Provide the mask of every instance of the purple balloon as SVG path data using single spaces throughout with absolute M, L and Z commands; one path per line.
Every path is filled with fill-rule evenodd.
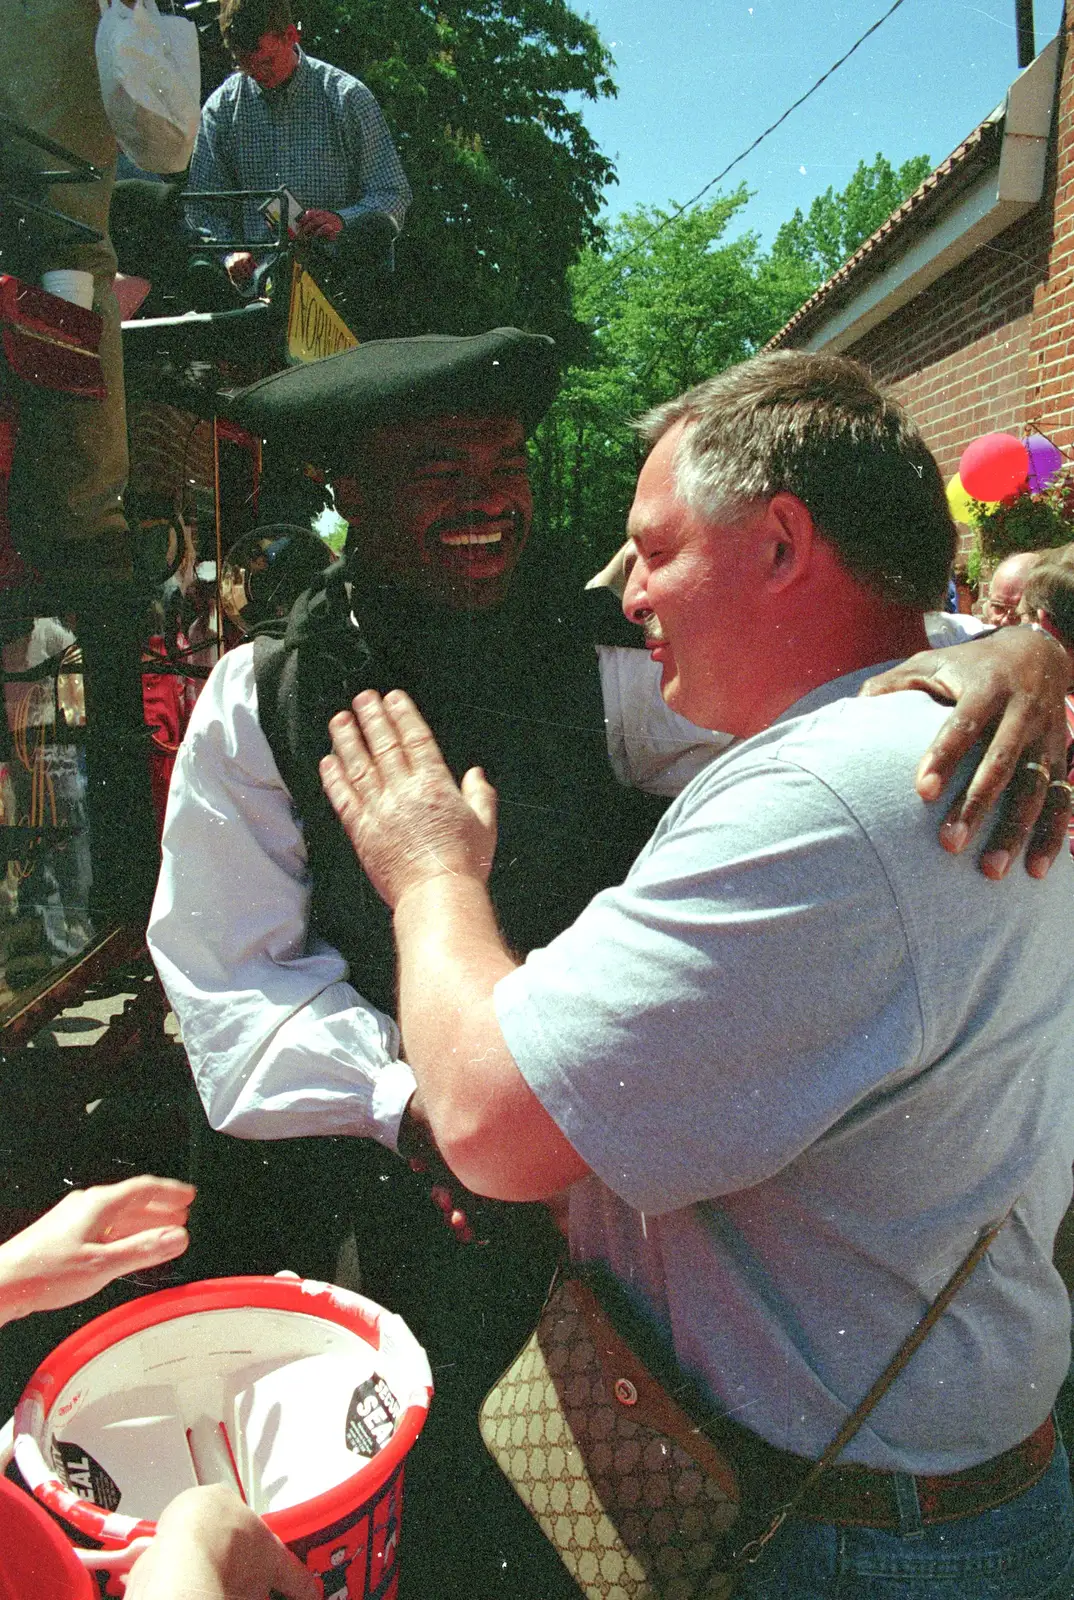
M 1040 493 L 1046 488 L 1064 463 L 1064 455 L 1050 440 L 1040 433 L 1032 433 L 1023 440 L 1029 456 L 1028 486 L 1031 493 Z

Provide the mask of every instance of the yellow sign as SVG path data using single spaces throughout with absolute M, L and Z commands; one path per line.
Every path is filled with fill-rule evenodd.
M 287 360 L 292 363 L 312 362 L 356 346 L 358 341 L 310 275 L 297 262 L 293 262 L 287 333 Z

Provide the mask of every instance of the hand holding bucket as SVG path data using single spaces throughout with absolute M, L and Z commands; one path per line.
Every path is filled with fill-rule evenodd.
M 114 1579 L 126 1573 L 124 1592 L 128 1600 L 179 1600 L 196 1593 L 200 1600 L 261 1600 L 270 1591 L 291 1600 L 318 1600 L 319 1590 L 313 1577 L 256 1515 L 226 1490 L 216 1486 L 189 1490 L 172 1502 L 160 1518 L 156 1535 L 112 1552 L 73 1549 L 45 1510 L 10 1482 L 0 1480 L 0 1600 L 26 1600 L 29 1595 L 48 1595 L 51 1600 L 94 1600 L 97 1592 L 90 1573 L 95 1569 Z
M 71 1547 L 59 1526 L 36 1501 L 0 1476 L 0 1600 L 25 1600 L 28 1594 L 48 1594 L 52 1600 L 97 1600 L 93 1572 L 123 1581 L 127 1600 L 167 1600 L 196 1594 L 203 1600 L 261 1600 L 270 1590 L 291 1600 L 318 1600 L 319 1590 L 311 1574 L 252 1511 L 222 1485 L 189 1489 L 169 1504 L 158 1521 L 156 1533 L 109 1552 Z M 0 1475 L 10 1463 L 12 1452 L 12 1422 L 0 1429 Z
M 270 1591 L 291 1600 L 319 1600 L 320 1589 L 309 1571 L 237 1496 L 219 1485 L 189 1489 L 172 1501 L 159 1518 L 155 1538 L 146 1541 L 146 1554 L 136 1559 L 125 1589 L 126 1600 L 183 1600 L 194 1593 L 202 1600 L 262 1600 Z

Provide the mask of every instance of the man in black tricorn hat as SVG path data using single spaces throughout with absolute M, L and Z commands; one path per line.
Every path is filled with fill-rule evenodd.
M 362 1290 L 404 1316 L 429 1351 L 438 1391 L 425 1437 L 407 1468 L 406 1594 L 412 1600 L 548 1599 L 577 1592 L 482 1451 L 474 1420 L 477 1401 L 533 1324 L 557 1248 L 532 1208 L 481 1207 L 475 1218 L 482 1241 L 462 1250 L 434 1216 L 425 1185 L 387 1151 L 406 1141 L 405 1112 L 414 1081 L 399 1056 L 390 922 L 323 798 L 316 761 L 328 749 L 327 720 L 361 689 L 405 687 L 424 711 L 455 774 L 480 763 L 500 792 L 500 842 L 492 881 L 508 942 L 521 954 L 546 943 L 601 888 L 621 879 L 652 826 L 660 803 L 612 778 L 591 628 L 529 538 L 532 511 L 524 437 L 549 403 L 557 381 L 551 341 L 506 328 L 473 338 L 430 337 L 368 344 L 312 366 L 266 378 L 235 398 L 235 419 L 296 459 L 324 465 L 351 526 L 347 561 L 326 572 L 297 603 L 282 639 L 262 638 L 225 656 L 203 692 L 176 764 L 150 939 L 213 1127 L 247 1140 L 294 1139 L 286 1167 L 229 1156 L 240 1205 L 221 1218 L 231 1251 L 200 1263 L 204 1270 L 298 1270 L 309 1276 L 340 1277 L 334 1251 L 355 1216 Z M 306 1135 L 349 1135 L 327 1145 Z

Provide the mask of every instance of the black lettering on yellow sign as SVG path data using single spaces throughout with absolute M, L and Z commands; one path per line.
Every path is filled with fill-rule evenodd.
M 310 276 L 295 264 L 293 272 L 288 324 L 288 358 L 294 362 L 316 361 L 355 346 L 358 341 Z

